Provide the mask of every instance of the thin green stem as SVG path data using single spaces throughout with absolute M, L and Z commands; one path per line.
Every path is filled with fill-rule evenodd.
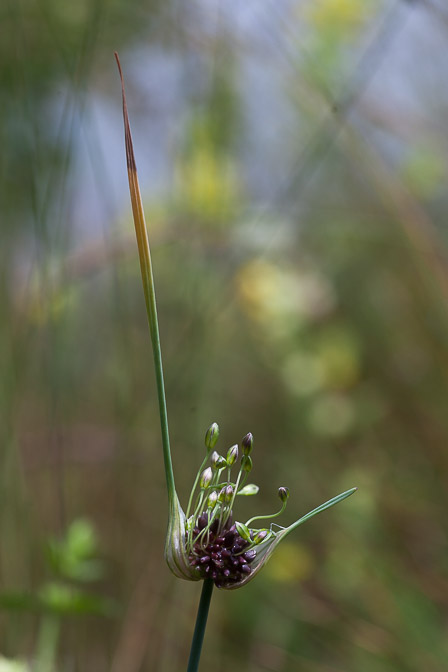
M 145 301 L 146 305 L 151 336 L 155 370 L 162 438 L 163 450 L 168 491 L 169 495 L 174 491 L 174 479 L 170 448 L 167 410 L 162 359 L 159 332 L 157 309 L 150 254 L 148 247 L 148 266 L 141 265 L 141 270 L 145 296 Z
M 189 499 L 187 508 L 186 513 L 186 518 L 188 519 L 190 515 L 190 512 L 193 499 L 196 488 L 199 481 L 200 476 L 209 458 L 208 452 L 202 463 L 197 473 Z
M 286 528 L 278 534 L 283 538 L 285 537 L 299 526 L 314 516 L 333 506 L 351 495 L 357 490 L 357 486 L 348 490 L 329 500 L 310 512 L 306 514 L 299 519 L 291 525 Z
M 199 664 L 204 636 L 214 584 L 212 579 L 205 579 L 203 585 L 197 616 L 188 665 L 187 672 L 197 672 Z
M 255 516 L 248 520 L 245 524 L 248 526 L 253 522 L 257 520 L 268 519 L 276 518 L 282 514 L 286 508 L 287 502 L 283 502 L 281 509 L 277 512 L 278 513 L 272 514 Z
M 232 499 L 229 506 L 229 510 L 232 511 L 234 504 L 235 499 L 237 494 L 241 478 L 242 471 L 240 470 L 238 474 L 236 482 L 233 487 L 233 492 Z

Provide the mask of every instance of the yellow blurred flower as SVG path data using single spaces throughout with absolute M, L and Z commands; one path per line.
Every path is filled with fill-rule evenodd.
M 177 171 L 179 197 L 183 207 L 189 212 L 200 218 L 219 222 L 226 218 L 234 208 L 238 198 L 238 188 L 236 171 L 228 158 L 217 152 L 208 138 L 200 137 L 194 148 L 182 162 Z
M 238 294 L 248 313 L 255 321 L 272 324 L 272 329 L 284 329 L 289 331 L 304 322 L 327 313 L 334 305 L 334 299 L 333 292 L 324 279 L 315 273 L 301 270 L 282 268 L 268 261 L 262 260 L 250 260 L 240 270 L 236 278 Z
M 299 544 L 290 542 L 284 542 L 277 550 L 265 568 L 265 575 L 272 580 L 281 583 L 294 583 L 305 580 L 312 574 L 314 563 L 309 551 L 303 546 Z
M 350 32 L 359 28 L 366 18 L 369 13 L 371 3 L 366 0 L 313 0 L 307 7 L 305 11 L 309 22 L 319 31 L 326 31 L 330 30 L 336 34 Z
M 317 351 L 316 353 L 321 363 L 326 387 L 337 389 L 345 389 L 350 387 L 359 380 L 360 372 L 360 363 L 359 342 L 354 333 L 343 327 L 334 327 L 326 330 L 316 347 Z

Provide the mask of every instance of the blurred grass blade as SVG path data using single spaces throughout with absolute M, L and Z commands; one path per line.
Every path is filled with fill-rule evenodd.
M 170 504 L 175 498 L 175 486 L 170 449 L 168 423 L 162 361 L 157 312 L 150 249 L 138 178 L 128 115 L 123 76 L 120 61 L 116 51 L 115 56 L 119 71 L 122 89 L 123 112 L 127 166 L 131 201 L 137 241 L 143 287 L 151 337 L 153 352 L 158 396 L 165 470 L 169 498 Z

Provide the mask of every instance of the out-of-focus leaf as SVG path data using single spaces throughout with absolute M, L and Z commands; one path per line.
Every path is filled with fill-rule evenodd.
M 45 585 L 39 592 L 39 601 L 42 608 L 51 612 L 63 615 L 92 614 L 107 616 L 113 616 L 117 611 L 117 605 L 113 600 L 96 596 L 74 588 L 56 582 L 52 582 Z
M 102 562 L 92 557 L 98 549 L 94 530 L 89 521 L 82 519 L 74 521 L 70 526 L 64 539 L 60 540 L 52 540 L 48 543 L 47 552 L 47 558 L 50 565 L 57 574 L 67 579 L 82 581 L 95 581 L 102 577 L 104 570 Z
M 2 609 L 14 611 L 34 611 L 39 608 L 39 604 L 34 595 L 23 592 L 5 592 L 0 595 L 0 608 Z
M 66 543 L 67 552 L 80 559 L 83 559 L 92 555 L 97 551 L 97 544 L 95 532 L 90 522 L 84 519 L 77 519 L 71 524 L 67 532 Z

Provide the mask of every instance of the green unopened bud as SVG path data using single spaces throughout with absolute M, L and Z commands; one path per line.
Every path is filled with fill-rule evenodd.
M 238 533 L 244 540 L 251 542 L 250 531 L 248 527 L 242 523 L 236 521 L 235 525 Z
M 249 432 L 242 440 L 241 445 L 243 454 L 247 456 L 251 453 L 253 446 L 253 435 Z
M 219 437 L 219 428 L 218 424 L 214 422 L 208 429 L 205 436 L 205 445 L 208 452 L 214 449 Z
M 257 545 L 263 542 L 266 538 L 268 534 L 268 531 L 266 530 L 261 530 L 255 535 L 254 539 L 254 543 Z
M 242 470 L 248 473 L 252 470 L 252 459 L 247 455 L 243 455 L 241 462 L 241 464 Z
M 278 495 L 281 501 L 284 503 L 288 500 L 289 496 L 289 490 L 287 487 L 281 486 L 283 487 L 279 487 L 278 491 Z
M 214 508 L 218 500 L 218 495 L 217 491 L 212 491 L 209 495 L 207 499 L 207 506 L 210 508 Z
M 215 451 L 214 450 L 211 456 L 211 465 L 212 469 L 216 470 L 225 467 L 227 463 L 226 460 Z
M 225 490 L 225 501 L 226 503 L 230 503 L 233 497 L 233 487 L 230 485 L 228 485 Z
M 221 504 L 222 503 L 225 501 L 226 497 L 226 486 L 224 486 L 220 491 L 218 495 L 218 500 Z
M 213 473 L 211 467 L 207 467 L 202 473 L 200 478 L 199 483 L 201 489 L 205 489 L 209 486 L 211 482 L 213 477 Z
M 238 445 L 235 444 L 235 445 L 230 448 L 229 449 L 227 453 L 227 459 L 226 457 L 227 465 L 230 467 L 234 464 L 238 457 Z

